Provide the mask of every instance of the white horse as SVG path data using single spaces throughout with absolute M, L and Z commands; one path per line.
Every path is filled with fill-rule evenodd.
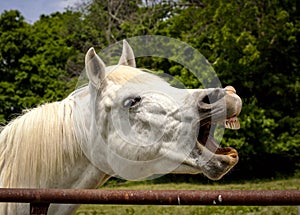
M 0 137 L 0 187 L 5 188 L 97 188 L 112 176 L 117 175 L 127 179 L 140 179 L 156 174 L 176 173 L 203 174 L 212 179 L 219 179 L 231 169 L 238 161 L 238 152 L 231 147 L 219 148 L 213 137 L 213 125 L 217 123 L 223 124 L 228 128 L 239 128 L 237 117 L 241 110 L 241 99 L 237 96 L 233 87 L 189 90 L 173 88 L 162 79 L 154 75 L 135 68 L 134 54 L 128 43 L 124 40 L 122 55 L 118 65 L 106 68 L 103 62 L 92 47 L 87 53 L 85 58 L 86 70 L 89 80 L 89 85 L 75 91 L 62 101 L 42 105 L 25 113 L 11 122 L 3 128 Z M 29 204 L 12 204 L 0 203 L 0 214 L 26 214 L 29 210 Z M 47 214 L 71 214 L 80 205 L 51 205 Z

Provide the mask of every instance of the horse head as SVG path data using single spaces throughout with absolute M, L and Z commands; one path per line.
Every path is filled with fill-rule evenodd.
M 233 87 L 201 89 L 181 89 L 173 87 L 163 79 L 155 75 L 141 70 L 135 67 L 134 53 L 128 43 L 123 41 L 123 52 L 118 65 L 107 67 L 92 47 L 86 54 L 86 70 L 89 81 L 89 101 L 86 108 L 87 112 L 85 121 L 80 129 L 85 129 L 86 143 L 82 143 L 86 155 L 91 162 L 100 169 L 111 175 L 118 175 L 127 179 L 138 179 L 157 174 L 176 173 L 186 173 L 193 174 L 202 173 L 212 179 L 219 179 L 231 169 L 238 161 L 238 154 L 236 150 L 230 147 L 220 147 L 214 137 L 214 129 L 216 124 L 222 124 L 225 128 L 236 129 L 240 127 L 237 117 L 241 111 L 242 103 L 240 98 Z

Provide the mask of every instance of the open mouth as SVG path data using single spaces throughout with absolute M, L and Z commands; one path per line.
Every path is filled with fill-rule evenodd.
M 221 178 L 235 166 L 239 160 L 238 153 L 233 147 L 220 147 L 217 137 L 219 132 L 216 128 L 222 126 L 227 129 L 240 129 L 240 124 L 238 118 L 237 118 L 241 111 L 242 106 L 242 102 L 240 98 L 236 93 L 235 89 L 229 86 L 224 88 L 225 90 L 216 89 L 207 92 L 207 96 L 202 99 L 198 104 L 198 108 L 201 120 L 199 124 L 199 129 L 196 144 L 197 154 L 195 167 L 201 170 L 204 175 L 213 180 L 218 180 Z M 192 156 L 196 156 L 193 153 Z
M 218 154 L 222 154 L 222 151 L 224 151 L 224 148 L 221 148 L 217 142 L 214 136 L 215 131 L 217 124 L 221 124 L 222 125 L 226 128 L 229 129 L 233 129 L 235 130 L 240 128 L 240 124 L 236 114 L 233 116 L 228 118 L 221 122 L 216 123 L 208 122 L 202 125 L 200 125 L 200 127 L 198 135 L 197 140 L 200 144 L 204 146 L 212 152 Z

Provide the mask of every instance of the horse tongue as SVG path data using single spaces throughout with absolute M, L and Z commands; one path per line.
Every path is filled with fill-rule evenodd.
M 209 135 L 206 142 L 205 147 L 211 151 L 211 152 L 215 153 L 220 146 L 219 145 L 216 141 L 212 135 Z

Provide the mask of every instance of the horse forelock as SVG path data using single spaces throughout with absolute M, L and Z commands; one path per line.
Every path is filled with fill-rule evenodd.
M 27 112 L 23 115 L 17 118 L 4 127 L 0 135 L 0 187 L 42 187 L 46 186 L 57 177 L 61 176 L 68 171 L 66 163 L 74 163 L 76 159 L 81 153 L 80 147 L 77 143 L 74 131 L 72 112 L 72 106 L 71 101 L 65 101 L 46 104 L 38 107 Z
M 114 69 L 112 69 L 110 70 L 106 77 L 108 81 L 112 81 L 114 84 L 123 85 L 127 83 L 143 83 L 147 81 L 150 81 L 161 80 L 160 78 L 152 74 L 150 74 L 139 69 L 128 66 L 117 65 Z

